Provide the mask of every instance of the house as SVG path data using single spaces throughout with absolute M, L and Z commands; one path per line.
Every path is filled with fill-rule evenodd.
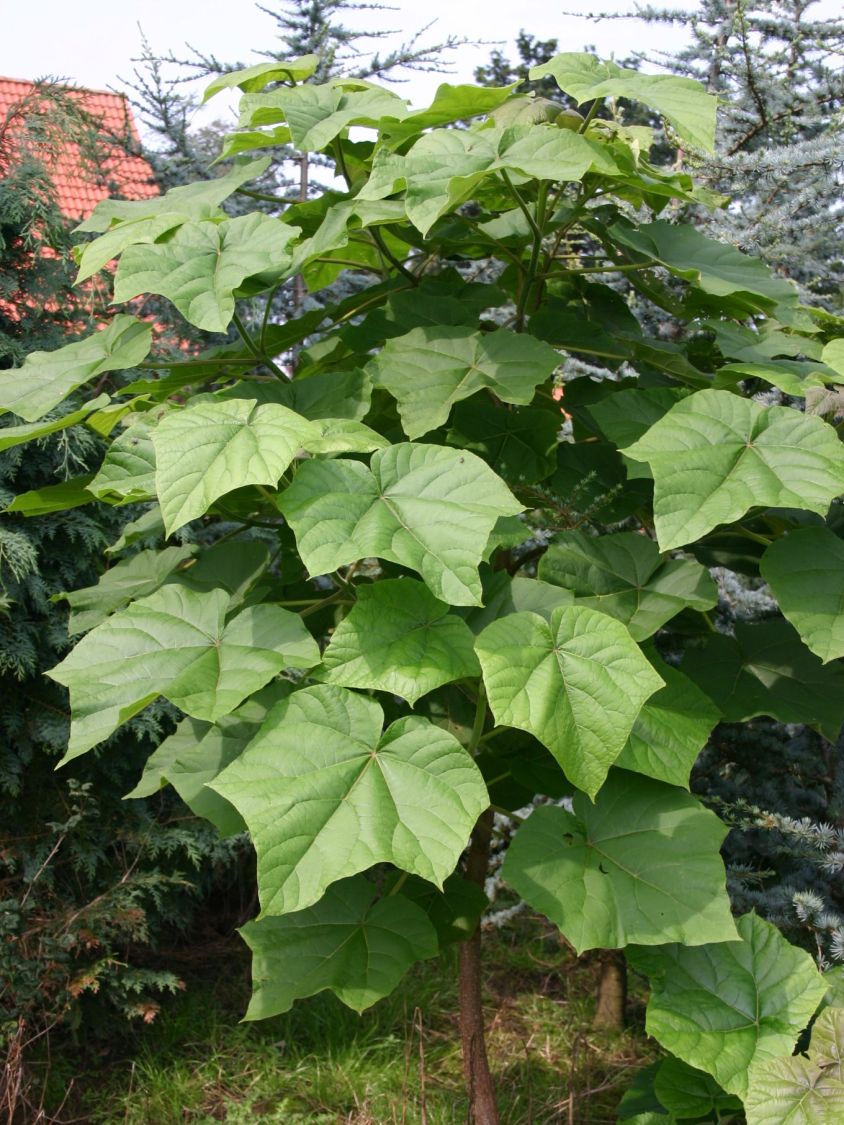
M 61 211 L 68 219 L 79 221 L 88 217 L 98 202 L 114 195 L 130 199 L 148 198 L 159 194 L 151 167 L 139 154 L 140 142 L 128 100 L 122 94 L 52 85 L 61 96 L 75 102 L 90 120 L 91 143 L 85 145 L 44 133 L 42 162 L 49 171 Z M 26 118 L 39 114 L 39 100 L 46 101 L 40 91 L 48 84 L 0 77 L 0 176 L 3 172 L 2 163 L 15 159 L 16 137 L 22 135 Z

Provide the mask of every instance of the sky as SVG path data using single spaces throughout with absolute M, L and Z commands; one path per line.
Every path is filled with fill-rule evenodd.
M 222 60 L 248 64 L 261 60 L 255 52 L 276 46 L 274 22 L 248 0 L 41 0 L 0 0 L 0 8 L 10 7 L 3 19 L 5 32 L 0 39 L 0 76 L 27 79 L 46 76 L 70 80 L 85 87 L 125 89 L 141 46 L 141 29 L 156 53 L 185 53 L 185 43 Z M 415 75 L 397 89 L 415 105 L 427 105 L 440 81 L 471 80 L 474 68 L 487 60 L 494 44 L 512 56 L 515 36 L 522 27 L 543 38 L 558 37 L 562 50 L 578 50 L 590 43 L 604 56 L 624 55 L 635 45 L 671 49 L 684 41 L 681 32 L 651 29 L 637 44 L 633 25 L 626 21 L 594 21 L 560 14 L 566 8 L 588 13 L 594 6 L 573 0 L 558 5 L 549 0 L 402 0 L 387 0 L 394 11 L 350 13 L 344 22 L 355 27 L 399 29 L 399 35 L 378 47 L 398 43 L 427 22 L 435 21 L 425 37 L 431 42 L 451 35 L 489 42 L 485 47 L 464 46 L 451 55 L 452 76 Z M 595 9 L 623 12 L 633 7 L 629 0 L 596 0 Z M 672 7 L 695 8 L 694 0 L 672 0 Z
M 127 90 L 143 33 L 156 53 L 188 54 L 185 43 L 227 62 L 261 62 L 258 50 L 276 47 L 274 22 L 249 0 L 0 0 L 4 31 L 0 41 L 0 76 L 27 79 L 50 76 L 91 88 Z M 406 38 L 426 22 L 435 21 L 425 37 L 433 41 L 451 34 L 475 40 L 487 40 L 487 46 L 464 46 L 451 56 L 452 75 L 423 74 L 412 76 L 397 89 L 416 106 L 427 105 L 440 81 L 471 81 L 474 68 L 487 60 L 494 44 L 512 57 L 514 39 L 521 27 L 543 38 L 557 37 L 561 50 L 579 50 L 591 43 L 602 57 L 622 57 L 636 49 L 672 52 L 684 43 L 683 30 L 654 24 L 646 28 L 626 19 L 595 22 L 585 17 L 594 10 L 623 13 L 635 8 L 635 0 L 570 0 L 559 4 L 551 0 L 401 0 L 386 0 L 394 11 L 349 13 L 346 23 L 369 28 L 400 29 L 398 36 L 379 45 L 381 50 Z M 818 0 L 810 12 L 816 18 L 840 15 L 840 0 Z M 215 102 L 197 122 L 232 113 L 231 102 Z M 669 0 L 666 6 L 694 11 L 697 0 Z M 583 13 L 582 17 L 561 14 L 567 10 Z

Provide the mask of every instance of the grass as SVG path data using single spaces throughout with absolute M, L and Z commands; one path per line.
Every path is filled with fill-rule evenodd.
M 252 1025 L 238 1022 L 248 999 L 248 958 L 236 944 L 195 970 L 185 972 L 187 993 L 165 1004 L 155 1024 L 134 1032 L 117 1057 L 86 1070 L 67 1057 L 54 1067 L 50 1082 L 63 1092 L 72 1077 L 74 1095 L 64 1108 L 62 1119 L 109 1125 L 208 1125 L 221 1121 L 236 1125 L 259 1121 L 274 1125 L 461 1125 L 467 1113 L 456 1024 L 456 955 L 453 951 L 412 971 L 392 996 L 359 1017 L 326 992 L 300 1004 L 284 1016 Z M 654 1054 L 640 1029 L 614 1034 L 590 1029 L 599 969 L 595 959 L 577 959 L 539 919 L 520 919 L 515 929 L 485 935 L 487 1043 L 504 1124 L 553 1123 L 599 1125 L 616 1121 L 615 1106 L 638 1068 Z M 642 1004 L 633 997 L 633 1022 L 641 1022 Z

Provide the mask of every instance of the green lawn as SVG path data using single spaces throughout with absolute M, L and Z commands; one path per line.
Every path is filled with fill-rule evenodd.
M 456 953 L 414 969 L 391 997 L 359 1017 L 327 993 L 300 1003 L 287 1015 L 257 1024 L 239 1024 L 248 996 L 248 959 L 237 944 L 183 971 L 188 986 L 184 995 L 165 1003 L 154 1025 L 135 1030 L 116 1059 L 85 1069 L 66 1056 L 53 1066 L 52 1083 L 63 1088 L 72 1076 L 75 1094 L 64 1110 L 67 1117 L 109 1125 L 159 1125 L 263 1122 L 296 1125 L 348 1122 L 357 1125 L 446 1125 L 467 1120 L 455 1012 Z M 633 1027 L 622 1035 L 591 1030 L 598 965 L 588 958 L 576 959 L 544 921 L 521 919 L 513 929 L 486 935 L 488 1042 L 504 1123 L 559 1122 L 592 1125 L 614 1122 L 617 1102 L 638 1067 L 654 1056 L 641 1029 L 642 1003 L 634 994 L 631 1010 Z

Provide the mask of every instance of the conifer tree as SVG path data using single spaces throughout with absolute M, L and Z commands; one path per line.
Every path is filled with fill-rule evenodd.
M 152 943 L 164 927 L 184 925 L 215 872 L 230 871 L 241 846 L 222 843 L 203 821 L 165 824 L 179 804 L 168 795 L 153 801 L 123 802 L 152 746 L 171 725 L 169 710 L 154 706 L 133 722 L 133 730 L 115 741 L 112 753 L 57 774 L 54 767 L 66 748 L 69 719 L 66 696 L 42 674 L 70 649 L 67 607 L 60 594 L 96 583 L 103 569 L 103 554 L 135 512 L 92 503 L 54 511 L 51 499 L 66 480 L 92 473 L 103 457 L 103 443 L 94 430 L 80 426 L 59 430 L 24 448 L 10 432 L 23 421 L 6 411 L 0 418 L 0 909 L 0 1107 L 23 1120 L 40 1120 L 40 1093 L 30 1068 L 30 1048 L 39 1049 L 56 1026 L 80 1020 L 91 1005 L 98 1005 L 95 1025 L 106 1030 L 114 1013 L 151 1020 L 157 1009 L 157 993 L 179 987 L 174 973 L 138 966 L 131 947 Z M 29 353 L 61 346 L 92 332 L 109 314 L 96 291 L 74 291 L 71 226 L 61 213 L 46 169 L 71 138 L 78 143 L 83 165 L 96 162 L 101 142 L 97 124 L 66 89 L 44 82 L 0 122 L 0 371 L 20 366 Z M 73 411 L 83 399 L 76 395 L 52 412 L 51 418 Z M 27 515 L 15 502 L 27 495 Z

